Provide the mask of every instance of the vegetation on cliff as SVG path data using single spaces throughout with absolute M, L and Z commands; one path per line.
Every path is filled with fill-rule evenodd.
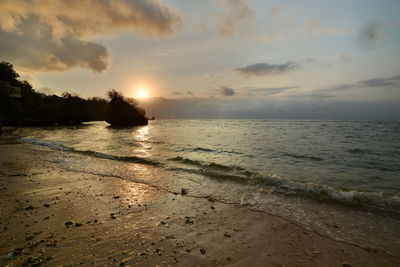
M 105 99 L 96 97 L 87 99 L 82 98 L 77 95 L 66 92 L 60 96 L 54 95 L 47 95 L 42 93 L 36 92 L 28 82 L 19 80 L 19 74 L 14 70 L 13 65 L 7 62 L 0 62 L 0 126 L 41 126 L 64 125 L 74 125 L 89 121 L 105 120 L 113 126 L 131 126 L 147 124 L 147 119 L 144 117 L 145 111 L 137 107 L 136 102 L 132 99 L 126 99 L 119 93 L 112 89 L 109 93 L 110 101 Z
M 147 125 L 149 120 L 145 117 L 145 113 L 144 109 L 138 108 L 135 100 L 131 98 L 125 99 L 122 94 L 114 90 L 108 92 L 110 100 L 105 116 L 105 120 L 112 126 L 119 127 L 132 126 Z

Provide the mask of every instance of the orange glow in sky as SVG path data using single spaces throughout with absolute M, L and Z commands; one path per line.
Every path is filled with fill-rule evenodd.
M 140 84 L 142 85 L 138 85 L 133 88 L 133 92 L 134 98 L 139 98 L 143 99 L 144 98 L 148 98 L 150 93 L 150 90 L 148 86 L 146 85 Z

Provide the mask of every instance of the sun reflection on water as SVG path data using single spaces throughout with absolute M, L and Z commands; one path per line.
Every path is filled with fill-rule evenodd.
M 152 148 L 149 142 L 149 126 L 144 126 L 135 131 L 135 139 L 140 145 L 140 147 L 135 150 L 136 152 L 145 157 L 150 157 L 151 155 L 150 151 Z

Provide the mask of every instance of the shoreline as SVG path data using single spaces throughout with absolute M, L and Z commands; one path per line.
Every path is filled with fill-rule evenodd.
M 164 191 L 159 187 L 120 179 L 116 177 L 69 171 L 60 168 L 52 159 L 65 152 L 56 151 L 28 144 L 0 144 L 1 223 L 0 228 L 0 266 L 19 265 L 25 262 L 42 261 L 43 266 L 55 266 L 61 264 L 65 266 L 88 265 L 114 266 L 118 265 L 133 266 L 190 266 L 194 265 L 205 266 L 343 266 L 400 266 L 400 258 L 380 250 L 366 248 L 333 239 L 300 226 L 276 215 L 231 203 L 225 203 L 211 199 L 195 197 Z

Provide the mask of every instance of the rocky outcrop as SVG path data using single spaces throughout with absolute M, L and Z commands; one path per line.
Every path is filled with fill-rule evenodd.
M 148 121 L 145 116 L 138 111 L 134 106 L 126 101 L 121 97 L 113 97 L 109 103 L 108 106 L 105 117 L 107 123 L 114 127 L 121 127 L 134 126 L 147 125 Z

